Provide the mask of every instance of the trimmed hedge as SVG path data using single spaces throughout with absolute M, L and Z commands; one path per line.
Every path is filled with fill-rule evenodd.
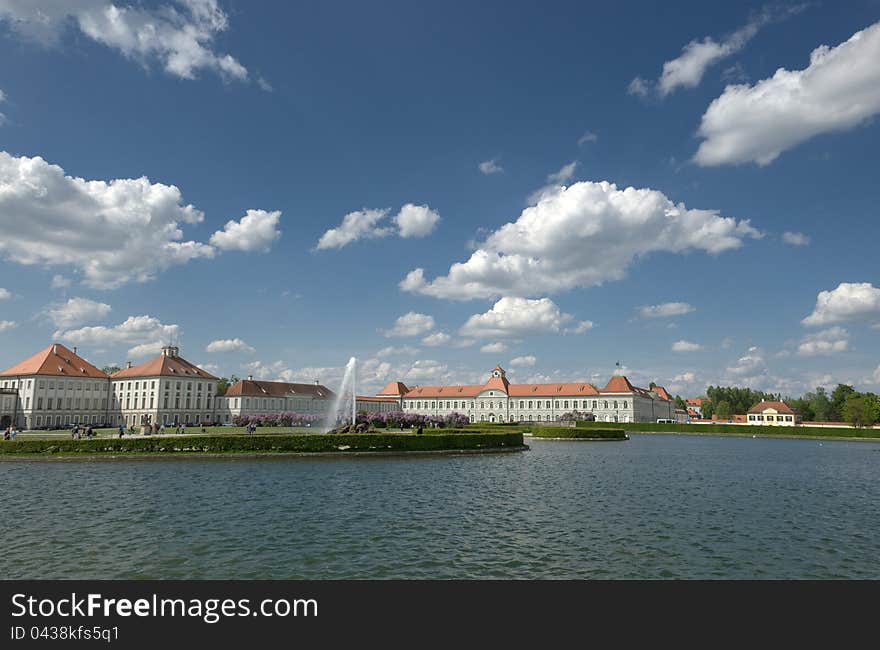
M 153 437 L 77 440 L 30 440 L 0 441 L 0 455 L 68 455 L 135 454 L 244 453 L 258 452 L 271 453 L 298 452 L 302 453 L 464 450 L 515 447 L 523 445 L 522 433 L 505 433 L 438 430 L 443 432 L 422 434 L 342 434 L 234 435 Z
M 835 437 L 880 438 L 880 429 L 834 428 L 794 426 L 773 426 L 695 423 L 691 424 L 656 423 L 627 423 L 578 421 L 577 428 L 594 429 L 623 428 L 627 431 L 633 432 L 672 433 L 697 433 L 767 435 L 816 436 Z
M 550 427 L 542 426 L 540 427 L 535 427 L 532 432 L 532 436 L 538 438 L 559 438 L 582 439 L 614 439 L 621 440 L 626 439 L 626 432 L 622 429 L 617 429 L 607 428 L 595 429 L 564 427 Z

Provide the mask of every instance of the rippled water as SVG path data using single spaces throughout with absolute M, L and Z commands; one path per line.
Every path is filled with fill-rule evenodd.
M 377 459 L 169 460 L 99 462 L 0 462 L 0 578 L 685 578 L 880 578 L 880 444 L 789 440 L 634 435 L 627 443 L 531 442 L 531 452 L 485 456 Z

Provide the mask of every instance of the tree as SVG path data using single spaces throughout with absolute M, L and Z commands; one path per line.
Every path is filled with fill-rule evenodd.
M 711 401 L 704 400 L 700 407 L 700 411 L 702 418 L 707 419 L 711 419 L 713 415 L 714 411 L 714 406 Z
M 217 391 L 217 395 L 223 395 L 231 385 L 235 384 L 239 379 L 236 375 L 232 374 L 229 378 L 225 377 L 221 377 L 218 382 Z
M 844 403 L 849 395 L 856 393 L 855 389 L 851 386 L 842 384 L 838 384 L 831 395 L 829 416 L 835 421 L 841 421 L 844 419 L 843 412 Z
M 718 404 L 715 410 L 715 416 L 720 419 L 729 419 L 731 415 L 731 404 L 725 400 L 721 400 Z
M 120 366 L 112 365 L 106 365 L 100 370 L 106 374 L 111 375 L 121 370 Z
M 675 407 L 678 409 L 687 410 L 687 406 L 684 400 L 679 395 L 675 395 Z
M 812 419 L 819 421 L 827 421 L 831 420 L 831 401 L 828 396 L 824 387 L 817 387 L 815 392 L 805 394 L 803 399 L 809 402 L 812 412 Z
M 878 401 L 877 396 L 870 393 L 864 394 L 853 392 L 847 395 L 842 408 L 842 414 L 845 421 L 850 423 L 855 427 L 871 427 L 880 417 L 880 401 Z
M 800 416 L 803 421 L 811 421 L 815 419 L 815 415 L 811 405 L 811 402 L 805 398 L 794 399 L 787 402 Z

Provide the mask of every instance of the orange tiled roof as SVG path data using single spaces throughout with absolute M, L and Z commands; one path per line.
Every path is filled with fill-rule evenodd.
M 411 389 L 406 393 L 405 397 L 410 398 L 442 398 L 459 399 L 465 397 L 474 397 L 480 393 L 484 387 L 483 385 L 460 385 L 458 386 L 418 386 Z
M 120 370 L 112 375 L 113 379 L 159 376 L 170 376 L 184 378 L 214 379 L 218 378 L 181 357 L 162 354 L 143 364 Z
M 599 395 L 599 391 L 591 384 L 587 383 L 576 383 L 542 384 L 514 384 L 510 385 L 510 396 L 517 397 L 540 396 L 574 396 L 585 395 L 592 396 Z
M 398 403 L 398 398 L 394 397 L 376 396 L 357 396 L 357 401 L 369 402 L 390 403 Z
M 633 392 L 634 388 L 633 386 L 625 376 L 619 375 L 615 375 L 610 378 L 607 384 L 602 390 L 601 392 L 618 393 L 629 392 Z
M 3 371 L 0 376 L 39 375 L 76 377 L 85 377 L 107 379 L 108 375 L 89 363 L 62 344 L 52 344 L 22 362 Z
M 238 381 L 227 389 L 224 397 L 254 396 L 259 397 L 309 397 L 317 399 L 331 399 L 335 398 L 335 393 L 326 387 L 319 384 L 261 381 L 246 379 Z
M 767 409 L 773 408 L 779 413 L 794 415 L 795 413 L 793 409 L 784 402 L 774 401 L 764 401 L 752 407 L 747 413 L 752 414 L 762 413 Z
M 708 400 L 706 399 L 708 398 L 699 397 L 695 398 L 687 398 L 685 401 L 687 405 L 701 407 L 703 402 Z
M 655 385 L 653 391 L 662 399 L 669 401 L 672 399 L 671 397 L 664 387 Z
M 391 395 L 398 396 L 406 394 L 409 390 L 403 382 L 395 381 L 391 381 L 377 394 L 380 396 L 387 396 Z

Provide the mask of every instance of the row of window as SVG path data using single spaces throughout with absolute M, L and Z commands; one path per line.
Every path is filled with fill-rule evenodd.
M 54 398 L 50 397 L 45 400 L 46 405 L 45 410 L 99 410 L 99 398 Z M 43 410 L 44 399 L 41 395 L 36 398 L 36 410 Z M 107 407 L 107 399 L 104 398 L 100 400 L 100 409 L 104 411 Z M 25 409 L 30 410 L 31 397 L 25 397 Z
M 557 415 L 553 418 L 549 415 L 545 415 L 543 421 L 540 415 L 534 416 L 534 420 L 532 414 L 520 414 L 522 415 L 511 414 L 508 420 L 510 422 L 539 422 L 544 421 L 548 422 L 561 420 L 561 416 Z M 484 414 L 480 415 L 480 422 L 505 422 L 503 414 L 496 417 L 493 413 L 488 415 Z M 620 419 L 618 415 L 609 415 L 599 419 L 599 421 L 614 422 L 630 422 L 629 416 L 622 416 Z M 475 415 L 470 415 L 470 422 L 475 422 Z
M 776 416 L 769 414 L 766 417 L 766 421 L 776 421 L 781 422 L 785 421 L 789 422 L 793 422 L 793 415 L 778 415 Z M 754 415 L 750 414 L 748 417 L 748 421 L 764 421 L 766 416 L 762 415 Z
M 566 409 L 589 408 L 596 409 L 601 408 L 608 409 L 629 408 L 628 400 L 622 400 L 622 407 L 617 400 L 592 400 L 592 408 L 589 404 L 590 400 L 554 400 L 519 400 L 519 409 L 540 409 L 545 408 Z M 500 408 L 505 408 L 504 400 L 499 402 L 479 400 L 479 409 L 489 409 Z M 404 408 L 415 409 L 422 409 L 423 401 L 404 401 Z M 424 407 L 433 409 L 444 408 L 444 402 L 430 401 L 424 401 Z M 445 401 L 445 409 L 459 409 L 459 401 Z M 516 409 L 516 400 L 510 400 L 509 406 Z M 468 408 L 466 401 L 460 401 L 461 408 Z M 470 408 L 475 409 L 476 401 L 470 401 Z

